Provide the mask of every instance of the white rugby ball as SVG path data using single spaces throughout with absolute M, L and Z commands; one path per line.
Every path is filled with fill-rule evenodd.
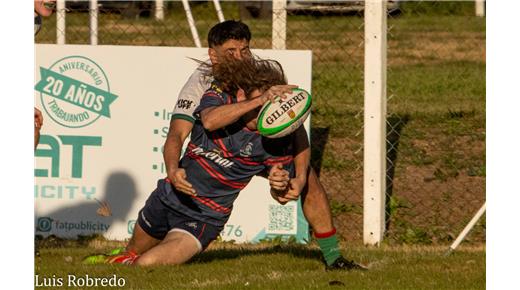
M 290 134 L 300 127 L 307 118 L 310 113 L 312 98 L 308 92 L 299 88 L 293 89 L 292 94 L 286 94 L 287 97 L 283 100 L 278 97 L 274 103 L 269 101 L 264 104 L 260 111 L 258 118 L 257 128 L 260 134 L 269 138 L 279 138 Z

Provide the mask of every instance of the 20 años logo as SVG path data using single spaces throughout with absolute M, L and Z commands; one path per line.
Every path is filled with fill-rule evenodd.
M 102 116 L 110 118 L 110 112 L 109 107 L 118 96 L 110 92 L 110 87 L 108 79 L 101 67 L 91 60 L 82 56 L 69 56 L 59 60 L 50 66 L 48 69 L 40 67 L 41 80 L 36 84 L 35 89 L 40 92 L 42 104 L 46 112 L 54 121 L 63 126 L 71 128 L 78 128 L 87 126 L 93 123 Z

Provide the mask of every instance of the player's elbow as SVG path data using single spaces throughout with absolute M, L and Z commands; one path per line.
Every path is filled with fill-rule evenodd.
M 210 131 L 214 131 L 218 129 L 218 126 L 216 118 L 213 118 L 209 110 L 205 111 L 203 111 L 200 116 L 201 117 L 200 119 L 203 126 L 205 130 Z
M 214 121 L 210 119 L 204 118 L 202 118 L 201 121 L 204 128 L 206 130 L 211 132 L 212 131 L 216 131 L 214 130 L 218 129 Z

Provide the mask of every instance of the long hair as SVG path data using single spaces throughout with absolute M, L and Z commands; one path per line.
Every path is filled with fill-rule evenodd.
M 241 59 L 239 60 L 230 58 L 223 62 L 213 66 L 212 69 L 212 77 L 223 85 L 224 90 L 233 94 L 240 88 L 244 90 L 247 97 L 255 90 L 259 90 L 262 92 L 272 87 L 270 86 L 287 84 L 287 80 L 282 67 L 279 62 L 269 59 L 262 59 L 255 57 Z

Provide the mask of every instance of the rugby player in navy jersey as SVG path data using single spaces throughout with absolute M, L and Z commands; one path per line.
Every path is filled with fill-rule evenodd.
M 310 165 L 310 150 L 302 152 L 294 157 L 296 172 L 296 177 L 290 180 L 292 186 L 285 198 L 277 197 L 278 201 L 282 203 L 292 200 L 296 200 L 301 196 L 303 212 L 312 229 L 315 238 L 323 254 L 327 269 L 350 269 L 351 264 L 343 259 L 339 250 L 337 233 L 332 220 L 332 216 L 326 192 L 314 170 Z M 170 123 L 170 127 L 164 147 L 164 158 L 167 170 L 167 174 L 176 189 L 187 194 L 196 194 L 195 189 L 186 179 L 186 171 L 178 165 L 183 143 L 192 130 L 194 121 L 193 112 L 200 102 L 202 94 L 210 87 L 212 78 L 204 73 L 204 69 L 199 68 L 194 71 L 180 92 Z M 251 33 L 248 26 L 240 21 L 229 20 L 217 24 L 211 28 L 208 34 L 208 53 L 211 64 L 216 65 L 224 62 L 231 57 L 238 59 L 249 58 L 251 54 L 249 45 L 251 38 Z M 307 143 L 307 136 L 300 131 L 295 136 L 294 141 L 295 145 Z M 304 172 L 299 170 L 305 168 Z
M 256 130 L 256 120 L 259 108 L 272 96 L 291 91 L 294 86 L 285 85 L 285 77 L 278 63 L 271 61 L 264 61 L 249 59 L 245 61 L 230 61 L 216 67 L 212 72 L 215 79 L 210 88 L 204 94 L 198 107 L 194 113 L 196 117 L 188 147 L 179 165 L 187 174 L 186 178 L 196 190 L 197 195 L 188 195 L 177 190 L 168 178 L 159 180 L 156 188 L 148 198 L 145 205 L 139 212 L 133 235 L 124 253 L 107 257 L 106 262 L 143 265 L 166 264 L 181 264 L 206 248 L 221 232 L 231 213 L 234 201 L 242 189 L 247 185 L 254 175 L 270 171 L 273 194 L 282 198 L 288 191 L 290 175 L 294 175 L 292 136 L 276 139 L 268 139 L 261 136 Z M 103 259 L 98 256 L 91 256 L 89 260 Z M 247 154 L 243 153 L 248 146 Z M 227 116 L 218 117 L 222 113 Z M 309 150 L 308 146 L 302 150 Z
M 194 112 L 195 120 L 189 145 L 178 166 L 186 171 L 186 179 L 197 192 L 193 195 L 188 195 L 175 188 L 169 178 L 159 180 L 156 190 L 152 193 L 139 213 L 134 232 L 125 252 L 107 257 L 91 256 L 89 262 L 99 260 L 114 263 L 145 265 L 168 264 L 182 264 L 206 248 L 221 232 L 231 213 L 234 200 L 255 174 L 268 174 L 271 186 L 271 193 L 281 204 L 291 200 L 290 193 L 294 188 L 293 181 L 296 173 L 293 157 L 309 150 L 308 142 L 295 146 L 293 140 L 296 136 L 290 135 L 283 138 L 271 139 L 263 137 L 256 131 L 258 111 L 266 101 L 277 95 L 289 92 L 295 86 L 287 85 L 282 68 L 277 62 L 248 58 L 240 61 L 231 60 L 214 67 L 212 73 L 214 79 L 210 88 L 204 94 L 199 105 Z M 340 256 L 344 264 L 348 263 L 348 269 L 361 268 L 358 264 L 344 259 Z M 304 127 L 292 134 L 302 134 L 307 138 Z

